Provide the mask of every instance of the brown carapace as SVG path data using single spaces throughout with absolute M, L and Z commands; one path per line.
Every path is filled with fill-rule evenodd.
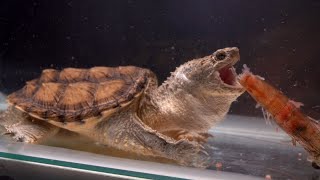
M 299 109 L 296 102 L 292 101 L 281 92 L 264 81 L 258 76 L 252 74 L 246 66 L 244 72 L 239 76 L 239 82 L 256 101 L 266 110 L 271 114 L 275 122 L 289 135 L 294 139 L 292 140 L 299 142 L 304 148 L 314 159 L 313 164 L 314 168 L 319 168 L 320 164 L 320 125 L 316 122 L 302 113 Z
M 24 88 L 9 95 L 7 100 L 10 104 L 17 105 L 18 108 L 28 113 L 37 118 L 43 119 L 47 119 L 64 122 L 67 121 L 80 121 L 89 117 L 98 116 L 100 112 L 117 107 L 124 103 L 131 101 L 134 96 L 141 92 L 147 82 L 147 79 L 151 72 L 137 67 L 128 66 L 115 68 L 105 67 L 96 67 L 89 69 L 85 69 L 67 68 L 60 71 L 52 69 L 47 69 L 42 72 L 40 78 L 27 82 Z

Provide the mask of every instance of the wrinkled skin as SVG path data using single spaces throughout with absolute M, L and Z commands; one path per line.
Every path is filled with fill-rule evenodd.
M 206 132 L 218 122 L 222 120 L 228 111 L 232 102 L 245 91 L 237 82 L 235 72 L 231 67 L 240 59 L 239 50 L 236 48 L 226 48 L 218 50 L 211 55 L 201 58 L 192 60 L 178 67 L 166 81 L 158 88 L 156 76 L 148 70 L 149 74 L 148 79 L 148 85 L 142 94 L 128 105 L 117 110 L 109 111 L 105 115 L 82 120 L 82 124 L 74 122 L 63 123 L 54 121 L 47 119 L 43 121 L 30 116 L 26 113 L 16 109 L 15 106 L 10 106 L 7 111 L 0 116 L 0 124 L 3 125 L 15 140 L 31 143 L 35 143 L 43 140 L 47 137 L 53 135 L 59 128 L 63 128 L 72 131 L 85 135 L 100 143 L 130 152 L 146 155 L 165 157 L 165 158 L 172 159 L 183 165 L 201 167 L 207 167 L 210 158 L 206 152 L 202 145 L 210 135 Z
M 234 70 L 225 73 L 227 80 L 233 79 L 227 84 L 220 78 L 219 73 L 223 68 L 232 66 L 239 60 L 240 56 L 237 48 L 226 48 L 213 53 L 212 55 L 190 61 L 180 66 L 164 84 L 160 86 L 158 90 L 151 92 L 151 107 L 147 107 L 141 108 L 141 117 L 144 123 L 157 131 L 177 139 L 187 138 L 187 139 L 203 141 L 208 137 L 207 132 L 212 126 L 222 120 L 228 111 L 231 104 L 240 95 L 245 91 L 235 79 L 230 78 L 229 76 L 236 76 Z

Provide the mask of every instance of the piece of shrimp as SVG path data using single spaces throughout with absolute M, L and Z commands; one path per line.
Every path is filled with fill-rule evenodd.
M 317 122 L 303 114 L 299 109 L 301 103 L 294 102 L 287 97 L 281 92 L 267 83 L 260 77 L 252 74 L 246 66 L 244 66 L 244 71 L 238 78 L 239 82 L 247 91 L 265 110 L 271 114 L 274 120 L 287 134 L 293 138 L 293 140 L 299 142 L 304 148 L 313 158 L 312 166 L 319 169 L 320 163 L 320 126 Z

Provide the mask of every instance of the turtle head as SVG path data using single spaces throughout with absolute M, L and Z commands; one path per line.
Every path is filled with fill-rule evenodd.
M 172 74 L 158 89 L 152 96 L 154 104 L 157 106 L 157 114 L 148 116 L 145 121 L 151 127 L 161 132 L 168 130 L 169 123 L 173 124 L 173 128 L 178 129 L 182 129 L 188 131 L 196 131 L 201 132 L 206 131 L 215 124 L 223 119 L 229 110 L 231 103 L 246 90 L 237 81 L 237 75 L 233 66 L 233 65 L 240 60 L 239 49 L 235 47 L 220 49 L 210 55 L 189 61 L 177 68 Z M 157 122 L 164 122 L 167 121 L 167 126 L 161 130 L 162 126 L 158 126 Z
M 175 92 L 184 103 L 184 109 L 188 109 L 198 115 L 187 115 L 190 116 L 197 116 L 192 119 L 197 119 L 202 122 L 200 126 L 205 124 L 209 127 L 223 119 L 224 115 L 228 112 L 232 102 L 233 102 L 245 91 L 238 81 L 236 72 L 233 66 L 240 58 L 239 49 L 234 47 L 228 48 L 220 49 L 208 56 L 201 58 L 192 60 L 179 67 L 175 72 L 175 81 L 178 82 L 178 91 Z M 211 122 L 208 124 L 203 122 Z
M 220 49 L 208 56 L 190 61 L 181 66 L 176 70 L 175 74 L 175 78 L 185 87 L 187 91 L 195 93 L 201 93 L 210 94 L 218 96 L 228 96 L 228 95 L 237 97 L 244 92 L 243 88 L 237 80 L 237 75 L 234 67 L 232 66 L 240 60 L 240 56 L 239 49 L 235 47 L 230 47 L 228 48 Z

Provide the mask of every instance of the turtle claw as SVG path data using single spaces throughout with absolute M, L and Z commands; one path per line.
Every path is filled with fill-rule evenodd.
M 22 134 L 17 133 L 15 134 L 14 134 L 12 138 L 18 142 L 30 143 L 34 143 L 36 141 L 35 137 L 34 137 L 30 135 L 30 136 Z
M 208 133 L 199 133 L 199 135 L 200 135 L 207 139 L 209 138 L 213 138 L 214 136 L 212 134 Z
M 9 135 L 14 136 L 14 133 L 10 132 L 6 131 L 8 132 L 5 132 L 1 133 L 1 136 L 8 136 Z
M 203 149 L 204 150 L 200 150 L 199 153 L 202 153 L 206 155 L 207 156 L 209 156 L 209 153 L 207 152 Z
M 206 151 L 204 146 L 198 143 L 193 141 L 189 141 L 184 139 L 178 141 L 176 149 L 178 156 L 172 158 L 177 160 L 179 164 L 186 166 L 196 167 L 205 168 L 209 165 L 210 156 L 209 155 Z
M 206 143 L 208 139 L 208 138 L 213 137 L 211 134 L 207 133 L 199 133 L 186 131 L 183 131 L 179 132 L 177 139 L 179 140 L 184 139 L 191 141 L 193 141 L 197 142 L 201 144 L 202 143 Z

